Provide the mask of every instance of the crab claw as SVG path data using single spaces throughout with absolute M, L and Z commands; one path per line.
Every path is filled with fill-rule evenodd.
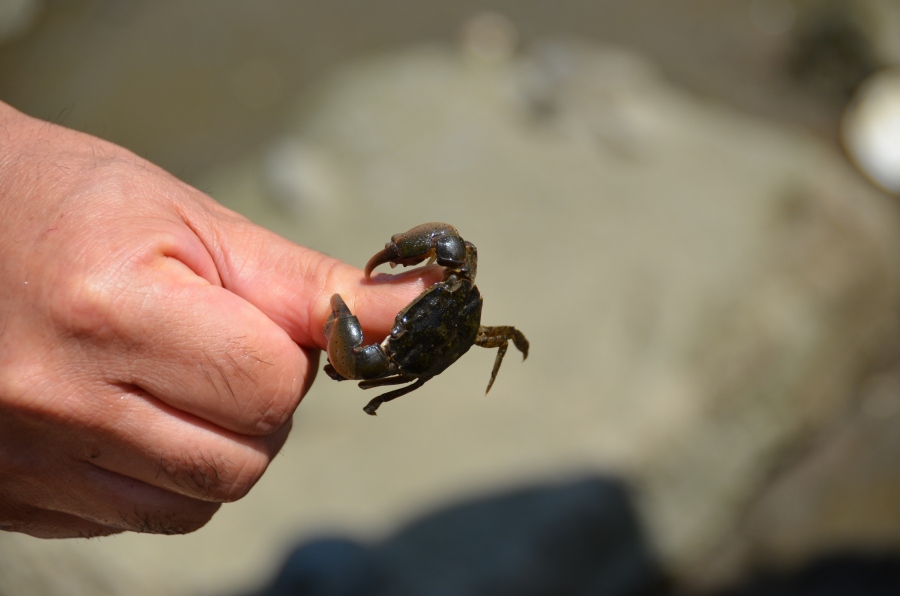
M 390 362 L 382 347 L 376 344 L 363 346 L 364 335 L 357 317 L 353 315 L 339 294 L 333 294 L 330 303 L 332 312 L 326 321 L 323 331 L 326 338 L 326 347 L 329 363 L 325 372 L 335 380 L 375 378 L 382 375 L 390 370 Z
M 374 255 L 367 263 L 365 267 L 365 274 L 366 278 L 370 278 L 373 270 L 380 265 L 389 262 L 393 265 L 398 262 L 401 258 L 399 250 L 395 244 L 388 243 L 385 248 Z M 420 261 L 415 262 L 409 264 L 415 264 Z
M 466 263 L 466 244 L 454 226 L 447 224 L 434 222 L 417 226 L 404 233 L 395 234 L 385 248 L 374 255 L 366 264 L 365 274 L 368 279 L 373 270 L 381 264 L 388 263 L 406 266 L 415 265 L 430 258 L 435 259 L 442 266 L 460 267 Z

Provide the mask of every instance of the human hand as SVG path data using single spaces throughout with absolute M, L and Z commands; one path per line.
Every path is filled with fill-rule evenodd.
M 292 414 L 315 376 L 331 294 L 339 292 L 360 315 L 367 334 L 385 336 L 397 311 L 435 279 L 436 271 L 415 272 L 388 285 L 366 282 L 361 270 L 291 243 L 256 226 L 132 153 L 97 138 L 30 118 L 0 102 L 0 528 L 43 537 L 97 536 L 125 531 L 184 534 L 203 526 L 223 502 L 239 499 L 256 483 L 289 434 Z

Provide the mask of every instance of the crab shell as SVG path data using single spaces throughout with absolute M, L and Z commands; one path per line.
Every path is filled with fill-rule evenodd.
M 381 345 L 391 360 L 399 368 L 399 372 L 427 378 L 438 375 L 456 361 L 474 345 L 480 324 L 483 300 L 478 288 L 469 280 L 456 278 L 438 283 L 430 287 L 398 314 L 391 332 Z

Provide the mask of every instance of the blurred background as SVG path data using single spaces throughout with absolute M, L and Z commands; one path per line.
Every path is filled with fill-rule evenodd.
M 478 285 L 485 297 L 484 324 L 518 326 L 532 342 L 527 363 L 511 350 L 489 397 L 483 395 L 495 353 L 476 349 L 422 390 L 384 406 L 377 420 L 361 412 L 370 395 L 321 375 L 297 411 L 290 442 L 247 498 L 224 507 L 204 529 L 187 537 L 128 535 L 92 540 L 42 541 L 15 534 L 0 534 L 0 594 L 230 594 L 254 589 L 275 574 L 292 545 L 336 534 L 365 545 L 389 544 L 407 524 L 449 506 L 535 486 L 559 486 L 599 476 L 624 487 L 641 544 L 678 591 L 722 591 L 761 569 L 785 573 L 835 552 L 889 560 L 900 553 L 900 359 L 897 310 L 900 286 L 900 3 L 896 0 L 560 0 L 436 1 L 288 0 L 0 0 L 0 98 L 27 113 L 122 144 L 259 223 L 294 241 L 360 266 L 394 234 L 426 221 L 449 221 L 480 249 Z

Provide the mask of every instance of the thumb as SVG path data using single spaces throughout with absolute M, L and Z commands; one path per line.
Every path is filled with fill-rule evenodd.
M 313 250 L 295 244 L 217 205 L 216 216 L 201 226 L 190 224 L 206 246 L 216 266 L 223 287 L 254 305 L 285 331 L 300 346 L 325 349 L 323 326 L 330 313 L 330 297 L 338 292 L 360 321 L 366 335 L 373 341 L 390 333 L 395 315 L 427 287 L 440 279 L 441 269 L 435 266 L 422 267 L 399 275 L 382 276 L 366 279 L 363 270 Z M 363 261 L 370 255 L 361 255 Z

